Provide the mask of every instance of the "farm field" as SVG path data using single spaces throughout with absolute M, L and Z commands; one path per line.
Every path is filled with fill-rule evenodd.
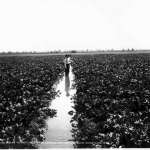
M 79 55 L 94 55 L 109 54 L 149 54 L 150 52 L 150 50 L 146 49 L 148 50 L 110 50 L 106 51 L 108 50 L 101 51 L 103 50 L 97 51 L 72 51 L 68 52 L 70 51 L 66 52 L 42 52 L 44 53 L 40 52 L 42 53 L 35 52 L 31 53 L 32 52 L 20 53 L 0 53 L 0 57 L 9 56 L 54 56 L 52 55 L 57 56 L 62 56 L 62 55 L 64 56 L 66 54 L 71 54 L 72 56 L 76 55 L 74 56 Z
M 44 140 L 44 135 L 46 130 L 45 127 L 45 122 L 46 118 L 55 116 L 56 112 L 55 110 L 49 108 L 49 104 L 58 94 L 53 87 L 53 84 L 62 77 L 63 70 L 63 64 L 62 57 L 58 56 L 49 57 L 45 56 L 41 57 L 20 57 L 14 56 L 16 57 L 1 57 L 0 60 L 0 121 L 0 148 L 36 148 L 36 144 L 32 144 L 36 141 L 41 142 Z
M 73 109 L 69 107 L 67 111 L 74 109 L 68 113 L 71 115 L 71 122 L 70 120 L 72 137 L 71 141 L 74 148 L 117 148 L 121 147 L 130 148 L 141 148 L 150 147 L 150 53 L 142 54 L 143 53 L 135 54 L 92 54 L 72 55 L 72 75 L 74 76 L 73 87 L 76 92 L 71 98 L 73 105 Z M 0 110 L 0 148 L 39 148 L 34 142 L 42 142 L 45 140 L 46 124 L 46 119 L 57 117 L 57 110 L 50 108 L 51 104 L 60 93 L 52 86 L 61 79 L 66 80 L 63 76 L 64 72 L 63 55 L 45 55 L 41 56 L 8 56 L 0 57 Z M 64 109 L 59 104 L 60 97 L 57 101 L 58 107 Z M 61 113 L 59 113 L 59 117 L 63 120 L 61 117 Z M 62 85 L 65 82 L 61 82 Z M 63 104 L 62 100 L 60 103 Z
M 121 147 L 129 148 L 133 148 L 150 147 L 150 54 L 129 54 L 117 55 L 108 54 L 104 55 L 82 56 L 73 56 L 73 71 L 75 75 L 75 79 L 74 86 L 76 89 L 76 94 L 73 99 L 74 99 L 74 114 L 72 118 L 72 130 L 76 148 L 108 148 L 112 147 L 116 148 Z

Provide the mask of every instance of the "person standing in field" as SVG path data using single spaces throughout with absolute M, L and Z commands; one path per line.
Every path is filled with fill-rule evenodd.
M 70 68 L 71 60 L 69 55 L 65 55 L 64 63 L 65 67 L 65 74 L 68 75 L 69 73 Z

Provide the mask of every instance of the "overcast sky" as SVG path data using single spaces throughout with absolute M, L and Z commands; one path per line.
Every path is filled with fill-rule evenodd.
M 122 48 L 150 49 L 150 1 L 148 0 L 0 0 L 0 51 L 42 51 L 62 49 L 62 50 L 73 49 L 79 50 L 82 49 L 124 49 Z

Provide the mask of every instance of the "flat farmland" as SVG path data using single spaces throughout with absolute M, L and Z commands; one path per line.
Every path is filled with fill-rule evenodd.
M 32 144 L 36 141 L 41 142 L 45 139 L 44 134 L 46 131 L 46 124 L 45 120 L 49 117 L 53 118 L 56 114 L 56 110 L 50 109 L 49 105 L 53 99 L 57 96 L 57 92 L 53 87 L 54 83 L 61 78 L 64 68 L 63 64 L 62 57 L 58 56 L 48 57 L 47 56 L 41 57 L 16 57 L 18 56 L 10 57 L 0 57 L 0 86 L 1 84 L 0 92 L 0 148 L 36 148 L 36 144 Z
M 76 89 L 76 93 L 72 97 L 73 107 L 73 111 L 70 112 L 71 118 L 70 123 L 72 127 L 72 140 L 74 148 L 117 148 L 121 147 L 126 148 L 146 148 L 150 147 L 150 53 L 146 52 L 144 53 L 140 52 L 136 53 L 132 52 L 128 53 L 124 53 L 107 53 L 99 54 L 91 53 L 81 54 L 79 53 L 71 54 L 72 64 L 71 62 L 73 76 L 74 74 L 73 88 Z M 63 77 L 64 71 L 64 63 L 63 65 L 64 54 L 46 55 L 48 54 L 35 54 L 26 56 L 22 55 L 12 56 L 0 56 L 0 102 L 0 148 L 38 148 L 36 144 L 32 144 L 36 141 L 41 142 L 45 140 L 46 124 L 46 119 L 49 118 L 57 117 L 57 111 L 50 108 L 51 101 L 54 100 L 58 93 L 53 87 L 56 82 Z
M 112 147 L 116 148 L 121 147 L 127 148 L 150 147 L 150 54 L 120 54 L 116 55 L 112 54 L 105 54 L 103 55 L 89 55 L 87 56 L 83 55 L 73 56 L 73 71 L 75 75 L 75 79 L 74 86 L 76 89 L 76 94 L 74 97 L 74 115 L 72 121 L 73 130 L 74 134 L 73 134 L 75 141 L 75 146 L 78 148 L 83 148 L 87 147 L 94 148 L 108 148 Z
M 2 53 L 1 52 L 0 57 L 9 56 L 49 56 L 53 55 L 52 56 L 56 55 L 57 56 L 61 56 L 66 54 L 77 55 L 92 55 L 107 54 L 149 54 L 150 52 L 150 50 L 133 50 L 135 51 L 129 50 L 130 51 L 124 50 L 126 51 L 118 50 L 113 50 L 109 51 L 87 51 L 87 52 L 85 51 L 81 52 L 83 51 L 78 52 L 80 51 L 68 52 L 60 52 L 54 53 L 56 52 L 48 53 L 44 52 L 46 53 L 33 53 L 35 52 L 31 53 L 30 52 L 28 53 Z

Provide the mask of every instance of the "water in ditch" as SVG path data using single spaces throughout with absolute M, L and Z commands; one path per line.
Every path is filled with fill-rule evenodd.
M 45 135 L 46 139 L 43 143 L 41 143 L 39 147 L 40 149 L 49 148 L 73 148 L 72 136 L 71 131 L 72 127 L 70 122 L 71 118 L 71 116 L 67 113 L 74 109 L 73 108 L 72 109 L 73 103 L 71 99 L 71 98 L 75 93 L 76 91 L 72 87 L 73 80 L 74 76 L 72 72 L 72 67 L 70 67 L 70 70 L 69 75 L 64 74 L 63 78 L 62 78 L 56 86 L 56 90 L 59 90 L 60 92 L 59 97 L 55 97 L 57 98 L 53 100 L 50 106 L 50 108 L 55 109 L 57 112 L 57 116 L 53 118 L 49 118 L 47 121 L 47 125 L 48 129 Z

